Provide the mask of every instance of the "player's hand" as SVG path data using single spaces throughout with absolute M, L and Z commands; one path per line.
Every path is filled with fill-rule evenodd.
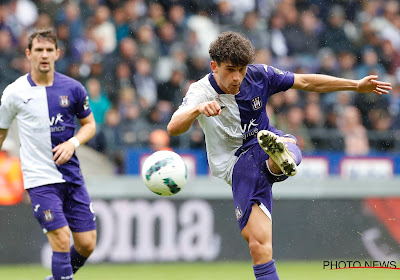
M 66 141 L 62 143 L 53 148 L 53 154 L 54 152 L 53 160 L 55 161 L 56 165 L 61 165 L 68 161 L 71 157 L 73 154 L 75 150 L 75 148 L 74 144 L 70 141 Z
M 208 101 L 210 102 L 205 102 L 198 105 L 198 111 L 202 114 L 206 115 L 207 117 L 220 115 L 222 110 L 221 111 L 221 107 L 217 101 Z
M 373 92 L 379 95 L 385 94 L 389 94 L 389 90 L 392 90 L 391 83 L 386 82 L 378 81 L 378 76 L 374 75 L 369 75 L 371 76 L 367 76 L 362 79 L 357 82 L 359 82 L 356 91 L 360 93 L 369 93 Z

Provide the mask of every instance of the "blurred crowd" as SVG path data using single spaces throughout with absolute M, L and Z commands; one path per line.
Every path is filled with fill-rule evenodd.
M 90 104 L 98 126 L 97 136 L 88 144 L 97 150 L 105 153 L 117 162 L 121 162 L 125 148 L 150 147 L 150 133 L 155 130 L 164 130 L 172 114 L 180 104 L 189 85 L 210 72 L 208 47 L 221 31 L 234 30 L 246 35 L 255 46 L 257 55 L 255 63 L 262 63 L 298 73 L 320 73 L 358 80 L 365 75 L 376 74 L 382 80 L 391 82 L 394 90 L 387 96 L 349 92 L 323 93 L 306 93 L 292 89 L 283 94 L 274 94 L 267 109 L 270 118 L 275 126 L 298 137 L 301 148 L 307 151 L 323 150 L 344 151 L 351 155 L 364 155 L 374 151 L 400 151 L 400 3 L 396 0 L 160 0 L 1 0 L 0 5 L 0 91 L 17 78 L 30 70 L 24 54 L 30 32 L 36 28 L 53 26 L 58 34 L 61 56 L 56 65 L 56 70 L 80 81 L 86 88 L 90 97 Z M 171 148 L 204 148 L 204 136 L 196 123 L 188 133 L 170 139 Z

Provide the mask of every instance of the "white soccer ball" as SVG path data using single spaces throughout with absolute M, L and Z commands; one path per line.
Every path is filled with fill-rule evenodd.
M 187 169 L 186 165 L 182 159 L 177 153 L 170 151 L 157 151 L 148 157 L 143 163 L 141 172 L 142 178 L 146 186 L 154 193 L 163 196 L 170 196 L 179 192 L 185 185 L 187 181 Z

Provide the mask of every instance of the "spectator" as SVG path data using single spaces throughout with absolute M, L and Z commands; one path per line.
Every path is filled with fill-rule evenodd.
M 310 139 L 309 134 L 307 128 L 304 123 L 304 111 L 301 107 L 295 106 L 287 107 L 287 111 L 278 115 L 277 128 L 290 134 L 296 136 L 298 144 L 301 149 L 308 150 L 313 150 L 314 146 Z
M 110 18 L 110 9 L 106 6 L 100 6 L 96 8 L 93 22 L 94 23 L 93 30 L 93 34 L 96 41 L 100 53 L 104 54 L 108 54 L 112 53 L 115 49 L 117 45 L 117 37 L 115 25 L 112 24 Z
M 183 92 L 183 88 L 185 80 L 185 75 L 183 71 L 178 68 L 173 71 L 171 76 L 168 82 L 164 83 L 160 83 L 158 86 L 158 98 L 159 102 L 165 102 L 169 105 L 167 105 L 170 109 L 171 114 L 169 118 L 171 117 L 173 112 L 177 109 L 177 107 L 182 101 L 184 95 Z
M 59 10 L 57 17 L 57 22 L 55 23 L 62 24 L 66 24 L 64 25 L 68 27 L 69 34 L 71 34 L 71 42 L 80 37 L 81 37 L 82 33 L 84 29 L 84 24 L 81 17 L 80 13 L 79 6 L 75 1 L 68 1 L 64 7 L 64 8 Z
M 160 58 L 160 47 L 158 41 L 158 39 L 154 31 L 150 25 L 145 24 L 140 27 L 139 28 L 136 35 L 137 39 L 138 49 L 138 55 L 147 59 L 154 65 Z
M 114 107 L 107 111 L 105 118 L 105 124 L 103 128 L 106 146 L 106 153 L 110 159 L 114 162 L 117 167 L 116 174 L 122 174 L 124 170 L 123 151 L 124 146 L 122 140 L 122 134 L 120 128 L 121 118 L 118 109 Z
M 166 22 L 158 28 L 159 43 L 160 55 L 163 56 L 167 56 L 171 55 L 171 50 L 174 45 L 174 44 L 178 43 L 176 36 L 176 32 L 174 27 L 170 22 Z
M 93 113 L 96 122 L 96 126 L 101 130 L 102 126 L 103 126 L 106 112 L 110 109 L 110 102 L 108 98 L 107 99 L 107 95 L 103 90 L 99 80 L 95 78 L 91 78 L 86 82 L 86 86 L 89 97 L 89 104 Z
M 179 42 L 183 42 L 188 35 L 188 30 L 185 10 L 183 6 L 178 4 L 173 4 L 175 5 L 171 6 L 168 12 L 168 19 L 170 22 L 174 27 L 176 33 L 176 37 Z
M 116 7 L 113 11 L 113 21 L 115 25 L 116 32 L 116 36 L 117 44 L 123 39 L 129 36 L 129 26 L 127 20 L 127 14 L 122 5 L 118 7 Z
M 162 150 L 173 151 L 173 150 L 170 146 L 170 137 L 167 131 L 161 129 L 157 129 L 153 131 L 152 131 L 149 136 L 149 142 L 150 148 L 154 151 L 158 151 Z
M 389 114 L 386 110 L 381 109 L 375 110 L 370 112 L 370 118 L 372 123 L 373 129 L 371 134 L 374 133 L 370 138 L 370 147 L 374 150 L 380 152 L 386 152 L 392 150 L 394 146 L 394 137 L 393 133 L 390 133 L 389 130 L 391 127 L 391 119 Z
M 242 23 L 238 31 L 245 36 L 251 41 L 254 46 L 256 50 L 263 49 L 267 47 L 269 41 L 268 34 L 265 27 L 264 26 L 260 24 L 260 21 L 257 13 L 252 11 L 245 14 Z
M 352 46 L 351 42 L 345 31 L 344 27 L 345 23 L 345 14 L 344 10 L 342 6 L 335 5 L 330 9 L 326 27 L 322 34 L 321 41 L 321 46 L 325 46 L 331 48 L 336 54 L 343 50 L 347 50 L 351 51 L 355 49 Z
M 344 78 L 351 79 L 357 79 L 357 75 L 355 70 L 355 66 L 357 61 L 357 59 L 353 52 L 347 51 L 341 51 L 339 54 L 338 60 L 339 66 L 339 73 L 340 71 L 342 77 Z
M 357 78 L 361 78 L 365 75 L 369 75 L 374 74 L 383 77 L 385 76 L 386 72 L 382 65 L 379 62 L 379 58 L 377 53 L 375 49 L 369 46 L 367 46 L 363 48 L 362 53 L 362 60 L 361 62 L 357 68 L 356 72 L 357 74 Z
M 276 12 L 274 13 L 273 13 L 270 20 L 271 38 L 270 46 L 273 56 L 280 58 L 286 58 L 289 52 L 289 48 L 285 37 L 283 33 L 283 30 L 286 24 L 285 19 L 282 13 L 280 12 Z
M 221 30 L 222 31 L 226 31 L 231 29 L 236 26 L 234 10 L 231 4 L 228 0 L 219 0 L 221 1 L 217 1 L 217 10 L 215 15 L 214 16 L 214 21 L 220 26 Z
M 140 102 L 141 107 L 145 110 L 155 106 L 157 99 L 157 87 L 155 81 L 152 76 L 152 68 L 151 64 L 149 60 L 145 58 L 139 58 L 136 63 L 136 72 L 133 79 L 136 86 L 137 91 Z
M 344 139 L 345 148 L 345 152 L 347 155 L 354 156 L 367 155 L 370 149 L 367 134 L 367 129 L 362 125 L 361 118 L 361 113 L 356 107 L 352 106 L 348 106 L 340 116 L 339 123 L 339 128 L 343 135 Z
M 285 39 L 287 43 L 289 51 L 289 55 L 298 55 L 302 56 L 307 55 L 313 55 L 317 53 L 319 48 L 319 39 L 318 29 L 321 29 L 320 24 L 314 13 L 310 10 L 309 10 L 302 13 L 298 22 L 292 26 L 285 28 L 284 31 Z

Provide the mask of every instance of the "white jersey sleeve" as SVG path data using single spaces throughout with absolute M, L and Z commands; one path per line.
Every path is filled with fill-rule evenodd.
M 178 115 L 184 112 L 193 108 L 202 103 L 213 100 L 213 99 L 208 96 L 206 90 L 201 84 L 197 83 L 194 83 L 190 85 L 188 90 L 184 98 L 182 103 L 178 109 L 174 114 L 174 115 Z
M 14 92 L 19 89 L 15 87 L 15 84 L 11 84 L 5 89 L 1 98 L 0 107 L 0 128 L 3 129 L 8 129 L 16 116 L 17 112 L 16 108 L 13 101 L 14 97 Z

